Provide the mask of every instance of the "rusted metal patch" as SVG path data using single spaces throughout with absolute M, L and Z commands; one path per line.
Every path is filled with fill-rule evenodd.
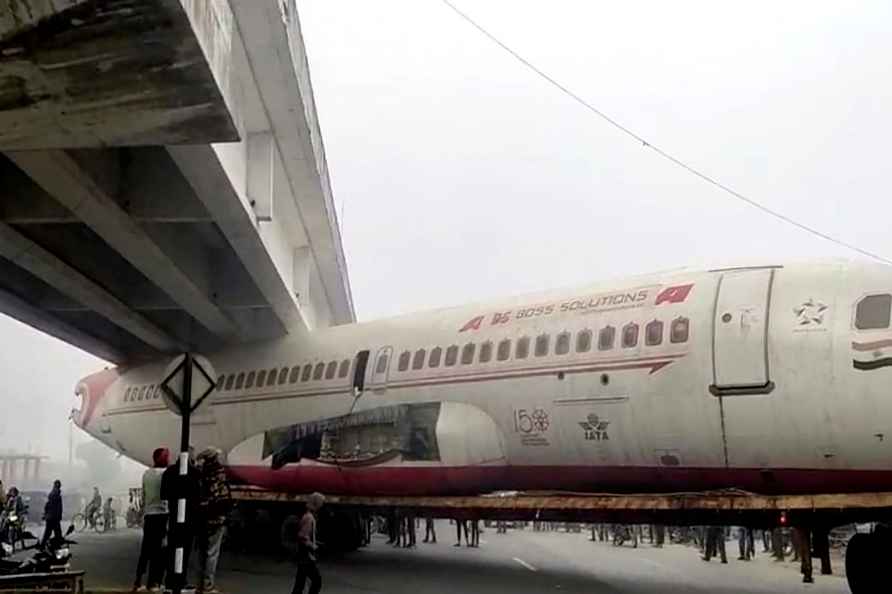
M 194 31 L 178 0 L 95 0 L 73 3 L 68 9 L 49 14 L 45 8 L 41 19 L 8 16 L 26 14 L 21 0 L 0 0 L 0 9 L 6 11 L 3 31 L 17 33 L 0 38 L 0 150 L 40 148 L 117 146 L 224 142 L 239 140 L 238 132 Z M 30 0 L 32 7 L 46 3 Z M 22 24 L 6 26 L 14 20 Z

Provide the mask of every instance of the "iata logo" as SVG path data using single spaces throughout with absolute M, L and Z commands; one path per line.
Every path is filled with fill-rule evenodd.
M 609 440 L 607 429 L 610 423 L 607 419 L 602 419 L 596 414 L 589 414 L 584 421 L 578 422 L 584 431 L 584 439 L 590 441 L 605 441 Z

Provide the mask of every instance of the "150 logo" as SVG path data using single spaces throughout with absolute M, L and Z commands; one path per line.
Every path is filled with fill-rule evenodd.
M 513 418 L 514 432 L 520 435 L 522 445 L 529 446 L 546 446 L 550 444 L 544 435 L 548 430 L 550 426 L 550 418 L 548 412 L 542 408 L 537 407 L 532 409 L 522 408 L 513 410 Z

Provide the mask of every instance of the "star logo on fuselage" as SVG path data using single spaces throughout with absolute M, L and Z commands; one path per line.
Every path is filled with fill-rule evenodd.
M 797 316 L 798 326 L 822 325 L 824 321 L 824 316 L 829 307 L 822 302 L 809 298 L 797 307 L 793 308 L 793 313 Z

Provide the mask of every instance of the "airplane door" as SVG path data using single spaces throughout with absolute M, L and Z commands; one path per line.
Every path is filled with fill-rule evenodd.
M 714 363 L 714 380 L 711 390 L 715 395 L 760 394 L 770 392 L 773 387 L 770 377 L 768 361 L 767 342 L 771 291 L 774 269 L 750 269 L 725 272 L 719 282 L 714 314 L 714 335 L 713 339 Z
M 353 392 L 355 397 L 359 397 L 363 392 L 365 388 L 365 382 L 370 352 L 367 350 L 363 350 L 357 353 L 355 360 L 353 382 Z
M 389 364 L 392 358 L 392 347 L 387 346 L 380 349 L 377 354 L 375 360 L 375 364 L 372 375 L 371 388 L 377 392 L 386 390 L 388 379 Z

